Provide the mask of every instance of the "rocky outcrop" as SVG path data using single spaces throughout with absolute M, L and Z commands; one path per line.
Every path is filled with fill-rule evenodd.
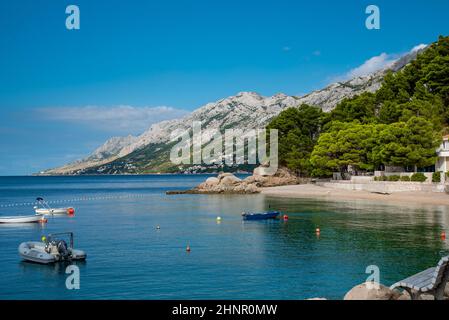
M 274 175 L 264 175 L 264 166 L 260 166 L 254 170 L 253 175 L 244 180 L 249 183 L 254 183 L 258 187 L 271 187 L 289 185 L 294 185 L 298 184 L 302 182 L 293 172 L 286 168 L 279 168 Z
M 185 192 L 186 193 L 215 194 L 225 193 L 232 194 L 250 194 L 259 193 L 263 187 L 270 187 L 297 184 L 301 182 L 296 175 L 286 168 L 280 168 L 274 176 L 263 175 L 263 167 L 259 167 L 254 170 L 254 174 L 242 180 L 231 173 L 222 173 L 217 176 L 219 177 L 211 177 L 192 190 Z
M 170 191 L 166 193 L 171 195 L 175 194 L 253 194 L 261 192 L 261 188 L 296 184 L 301 183 L 301 181 L 296 175 L 286 168 L 279 168 L 275 175 L 269 176 L 259 175 L 264 171 L 259 168 L 254 169 L 254 174 L 242 180 L 231 173 L 222 173 L 217 176 L 219 177 L 211 177 L 193 189 L 184 191 Z
M 232 194 L 251 194 L 261 192 L 255 185 L 244 180 L 242 180 L 230 173 L 223 173 L 215 177 L 208 178 L 207 180 L 192 190 L 194 193 L 213 194 L 227 193 Z

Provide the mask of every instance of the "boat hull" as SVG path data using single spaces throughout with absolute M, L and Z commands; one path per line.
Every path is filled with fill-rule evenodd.
M 40 209 L 35 209 L 35 213 L 39 215 L 67 215 L 68 213 L 69 208 L 56 208 L 52 209 L 42 208 L 38 208 Z
M 264 213 L 245 213 L 242 215 L 244 220 L 267 220 L 276 219 L 280 214 L 280 212 L 268 212 Z
M 41 222 L 44 218 L 43 216 L 39 215 L 33 215 L 31 216 L 24 216 L 4 217 L 0 217 L 0 223 L 3 224 L 12 224 L 31 223 L 37 223 Z

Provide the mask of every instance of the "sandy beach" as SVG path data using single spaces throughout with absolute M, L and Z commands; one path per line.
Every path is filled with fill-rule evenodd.
M 387 195 L 380 194 L 364 191 L 344 190 L 310 184 L 304 184 L 302 185 L 281 186 L 279 187 L 263 188 L 262 193 L 268 196 L 291 198 L 309 198 L 332 201 L 358 200 L 375 201 L 380 201 L 385 203 L 431 205 L 445 205 L 449 206 L 449 195 L 445 193 L 437 193 L 417 191 L 409 192 L 398 192 Z

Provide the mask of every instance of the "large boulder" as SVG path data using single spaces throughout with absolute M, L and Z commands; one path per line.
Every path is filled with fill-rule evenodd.
M 253 176 L 248 177 L 244 180 L 249 183 L 255 183 L 259 187 L 273 187 L 278 186 L 299 184 L 301 181 L 295 173 L 286 168 L 280 167 L 274 175 L 267 175 L 264 170 L 267 169 L 263 166 L 254 169 Z
M 356 286 L 353 288 L 345 295 L 344 300 L 397 300 L 401 294 L 397 291 L 392 290 L 384 285 L 378 284 L 373 284 L 372 282 L 368 282 Z
M 205 182 L 205 185 L 210 187 L 218 185 L 220 181 L 218 178 L 214 177 L 212 177 L 208 178 Z
M 227 186 L 231 186 L 237 184 L 241 182 L 241 179 L 238 178 L 231 174 L 231 175 L 223 177 L 220 181 L 220 185 Z
M 257 188 L 257 186 L 253 184 L 248 184 L 250 185 L 246 185 L 244 190 L 246 194 L 247 193 L 257 193 L 261 191 Z
M 267 176 L 269 175 L 269 171 L 267 167 L 263 166 L 258 166 L 260 167 L 255 168 L 253 172 L 253 176 Z
M 221 180 L 226 177 L 233 176 L 235 176 L 231 173 L 223 173 L 223 172 L 219 174 L 217 178 L 220 180 Z

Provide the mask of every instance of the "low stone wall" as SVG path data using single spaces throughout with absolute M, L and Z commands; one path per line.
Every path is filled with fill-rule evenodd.
M 415 173 L 413 172 L 389 172 L 379 171 L 375 171 L 374 177 L 375 176 L 376 177 L 387 176 L 385 177 L 394 176 L 398 176 L 402 177 L 405 176 L 410 177 Z M 432 183 L 432 179 L 433 173 L 431 172 L 427 172 L 423 173 L 427 178 L 427 179 L 424 183 L 430 184 Z M 443 180 L 445 177 L 445 175 L 443 174 L 441 176 Z
M 375 192 L 384 193 L 407 192 L 419 191 L 424 192 L 433 192 L 442 193 L 449 189 L 449 186 L 444 184 L 423 183 L 417 182 L 379 182 L 366 179 L 364 181 L 360 181 L 363 179 L 358 179 L 355 181 L 338 181 L 318 183 L 317 184 L 325 187 L 337 189 L 348 190 L 360 191 Z M 368 178 L 367 176 L 362 178 Z

